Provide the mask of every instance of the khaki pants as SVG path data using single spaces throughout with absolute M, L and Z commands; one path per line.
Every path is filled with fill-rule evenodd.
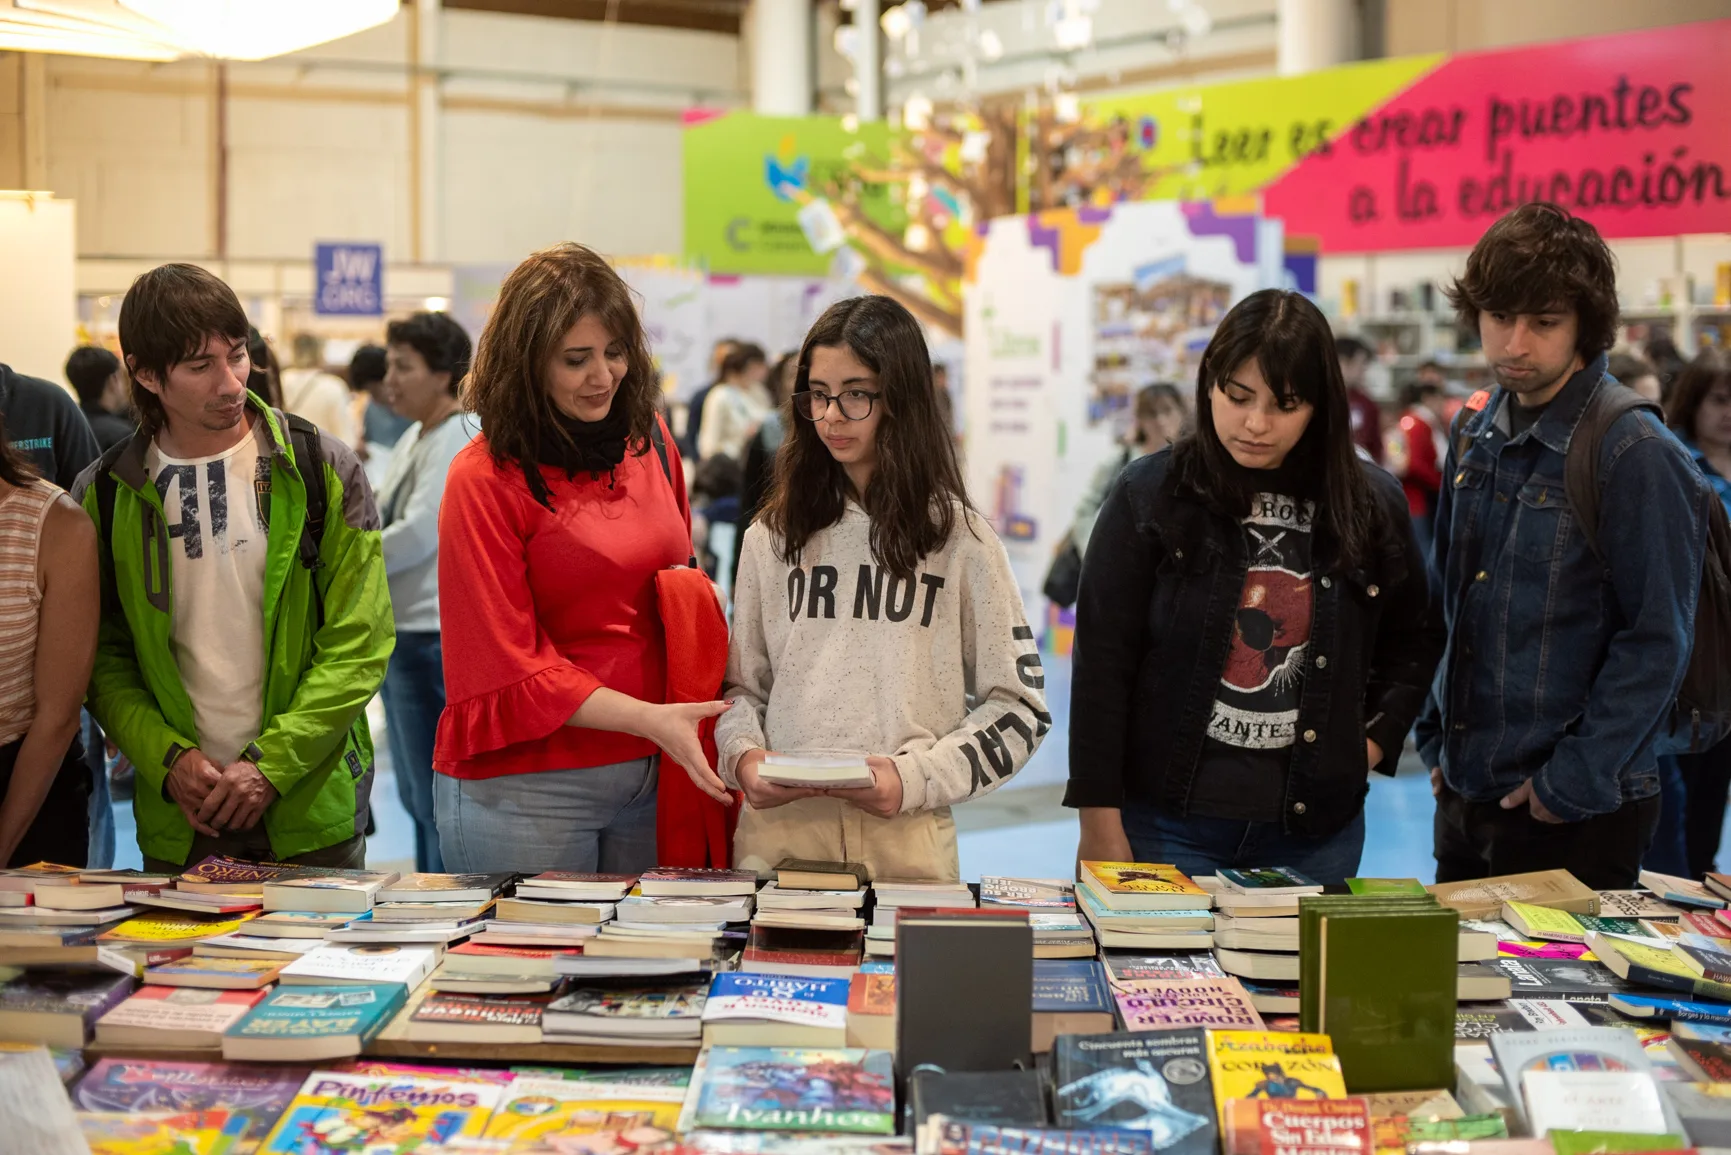
M 803 799 L 764 811 L 753 810 L 744 800 L 734 841 L 735 867 L 765 872 L 785 858 L 850 861 L 867 865 L 874 878 L 959 880 L 957 833 L 949 807 L 906 813 L 887 819 L 875 817 L 840 799 L 825 797 Z

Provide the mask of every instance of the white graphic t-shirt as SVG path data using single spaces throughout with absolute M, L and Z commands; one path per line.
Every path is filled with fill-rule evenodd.
M 1193 814 L 1247 821 L 1271 821 L 1280 819 L 1290 752 L 1295 740 L 1313 617 L 1312 539 L 1316 503 L 1284 494 L 1263 492 L 1252 498 L 1250 514 L 1241 522 L 1249 562 L 1227 659 L 1218 686 L 1199 766 L 1191 788 L 1188 807 Z
M 264 664 L 263 594 L 267 557 L 271 457 L 260 449 L 265 425 L 257 419 L 253 433 L 220 455 L 191 459 L 171 458 L 153 441 L 146 458 L 146 469 L 162 501 L 169 537 L 173 605 L 172 646 L 183 685 L 193 706 L 198 748 L 220 766 L 236 760 L 261 729 Z

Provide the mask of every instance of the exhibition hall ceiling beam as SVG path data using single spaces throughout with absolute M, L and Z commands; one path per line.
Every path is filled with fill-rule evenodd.
M 739 35 L 748 0 L 443 0 L 446 9 L 462 9 L 577 20 L 606 21 Z

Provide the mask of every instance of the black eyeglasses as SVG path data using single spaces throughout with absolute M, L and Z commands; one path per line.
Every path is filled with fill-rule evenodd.
M 796 393 L 793 398 L 794 411 L 809 420 L 816 421 L 824 418 L 832 403 L 838 404 L 842 415 L 848 421 L 863 420 L 870 416 L 875 400 L 881 393 L 854 389 L 845 391 L 835 396 L 811 390 Z

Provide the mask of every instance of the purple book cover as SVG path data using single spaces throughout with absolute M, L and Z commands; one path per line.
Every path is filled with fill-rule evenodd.
M 80 1082 L 74 1095 L 74 1104 L 79 1110 L 115 1112 L 167 1111 L 180 1112 L 225 1108 L 249 1117 L 248 1136 L 261 1138 L 286 1108 L 308 1075 L 309 1068 L 288 1066 L 151 1061 L 105 1058 L 96 1063 Z

